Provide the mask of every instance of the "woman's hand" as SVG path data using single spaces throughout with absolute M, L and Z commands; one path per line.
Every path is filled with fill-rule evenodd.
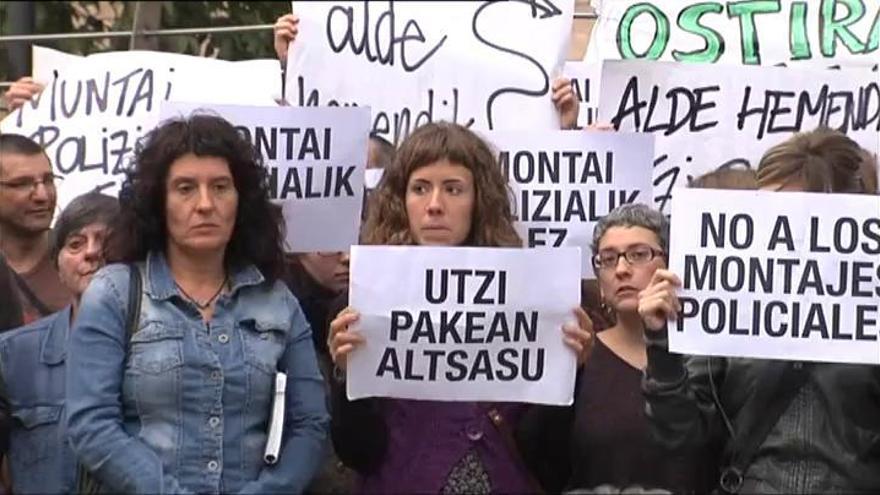
M 577 354 L 577 359 L 578 367 L 582 366 L 588 358 L 593 348 L 595 341 L 595 333 L 593 327 L 592 321 L 583 309 L 579 307 L 573 311 L 577 320 L 577 324 L 567 323 L 562 326 L 563 336 L 564 342 Z
M 283 65 L 286 65 L 289 44 L 295 40 L 298 34 L 298 30 L 299 18 L 293 14 L 287 14 L 278 18 L 273 28 L 274 34 L 274 46 L 276 54 Z
M 9 112 L 21 107 L 44 89 L 43 85 L 35 81 L 30 77 L 22 77 L 13 83 L 4 95 L 5 102 Z
M 339 313 L 336 317 L 330 324 L 330 329 L 327 343 L 331 357 L 335 365 L 341 370 L 346 370 L 347 357 L 356 347 L 364 342 L 364 338 L 361 334 L 349 330 L 349 326 L 358 320 L 359 314 L 352 307 L 347 307 Z
M 667 270 L 657 269 L 645 289 L 639 293 L 639 300 L 638 311 L 647 329 L 654 331 L 660 331 L 665 328 L 667 320 L 675 320 L 682 308 L 675 289 L 681 286 L 681 282 L 675 274 Z
M 554 80 L 551 88 L 552 94 L 551 98 L 560 117 L 560 129 L 566 130 L 575 128 L 577 124 L 577 120 L 579 111 L 579 102 L 575 95 L 571 85 L 571 79 L 560 77 Z

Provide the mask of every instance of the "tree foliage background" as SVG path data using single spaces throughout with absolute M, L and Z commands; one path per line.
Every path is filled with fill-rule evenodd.
M 136 1 L 43 1 L 33 3 L 35 11 L 35 34 L 93 32 L 122 31 L 132 29 Z M 272 24 L 278 16 L 291 12 L 291 3 L 287 1 L 241 2 L 223 1 L 201 1 L 181 2 L 163 1 L 161 7 L 160 28 L 189 28 Z M 273 58 L 272 33 L 269 29 L 255 32 L 165 36 L 158 37 L 159 50 L 171 52 L 220 58 L 227 60 L 239 60 L 257 58 Z M 36 44 L 82 55 L 107 51 L 128 50 L 130 37 L 113 38 L 73 39 L 41 41 Z M 0 80 L 9 80 L 13 77 L 8 56 L 10 44 L 5 42 L 0 45 Z M 8 10 L 11 2 L 0 2 L 0 25 L 3 33 L 10 33 Z

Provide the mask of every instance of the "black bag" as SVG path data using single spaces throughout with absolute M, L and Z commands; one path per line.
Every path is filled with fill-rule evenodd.
M 140 269 L 134 264 L 129 264 L 129 274 L 128 311 L 126 317 L 126 333 L 125 356 L 123 363 L 127 363 L 131 339 L 133 335 L 137 332 L 141 309 L 142 287 Z M 76 489 L 75 492 L 81 494 L 94 495 L 102 492 L 102 487 L 100 481 L 93 476 L 84 465 L 78 462 L 77 467 Z

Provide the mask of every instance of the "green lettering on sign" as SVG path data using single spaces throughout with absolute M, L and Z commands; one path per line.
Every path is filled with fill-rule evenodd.
M 749 65 L 761 65 L 760 55 L 758 37 L 756 29 L 754 16 L 757 14 L 776 13 L 781 12 L 780 0 L 748 0 L 728 3 L 728 18 L 739 17 L 741 40 L 742 63 Z
M 678 16 L 678 25 L 685 31 L 702 37 L 705 43 L 704 48 L 689 52 L 673 50 L 672 55 L 675 60 L 683 62 L 715 63 L 725 51 L 725 44 L 721 35 L 716 31 L 700 24 L 701 17 L 708 12 L 718 14 L 724 11 L 723 5 L 716 2 L 703 2 L 686 7 Z
M 790 24 L 790 51 L 792 56 L 792 60 L 803 60 L 812 58 L 810 42 L 807 32 L 807 19 L 808 7 L 805 2 L 794 2 L 791 7 Z
M 623 59 L 641 59 L 658 60 L 664 52 L 670 36 L 670 28 L 668 19 L 659 8 L 649 3 L 640 3 L 630 6 L 622 17 L 617 34 L 618 51 Z M 643 53 L 636 53 L 632 46 L 631 30 L 634 21 L 643 14 L 651 15 L 655 25 L 654 37 L 648 49 Z
M 836 41 L 838 37 L 852 54 L 862 53 L 865 49 L 865 45 L 849 30 L 849 26 L 859 21 L 865 15 L 865 7 L 861 0 L 823 0 L 821 10 L 820 28 L 821 46 L 821 52 L 824 57 L 834 57 L 836 53 Z M 834 17 L 839 3 L 847 7 L 848 13 L 845 18 L 839 20 Z

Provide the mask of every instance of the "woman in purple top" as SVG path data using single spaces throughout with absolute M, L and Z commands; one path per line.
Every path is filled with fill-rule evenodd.
M 515 425 L 526 405 L 377 399 L 347 401 L 343 382 L 335 381 L 332 430 L 334 445 L 341 459 L 362 475 L 361 491 L 378 493 L 522 493 L 536 490 L 506 427 L 498 427 L 499 417 L 489 418 L 492 408 L 501 413 L 503 424 Z M 375 194 L 366 229 L 366 244 L 510 247 L 519 247 L 523 245 L 513 226 L 506 182 L 489 147 L 477 136 L 462 126 L 441 123 L 425 125 L 417 130 L 402 144 L 394 164 L 387 171 Z M 365 340 L 363 336 L 347 329 L 358 317 L 357 311 L 347 307 L 331 324 L 329 342 L 330 351 L 337 368 L 344 369 L 347 355 Z M 582 310 L 575 309 L 578 324 L 565 324 L 562 336 L 583 364 L 592 341 L 590 321 Z

